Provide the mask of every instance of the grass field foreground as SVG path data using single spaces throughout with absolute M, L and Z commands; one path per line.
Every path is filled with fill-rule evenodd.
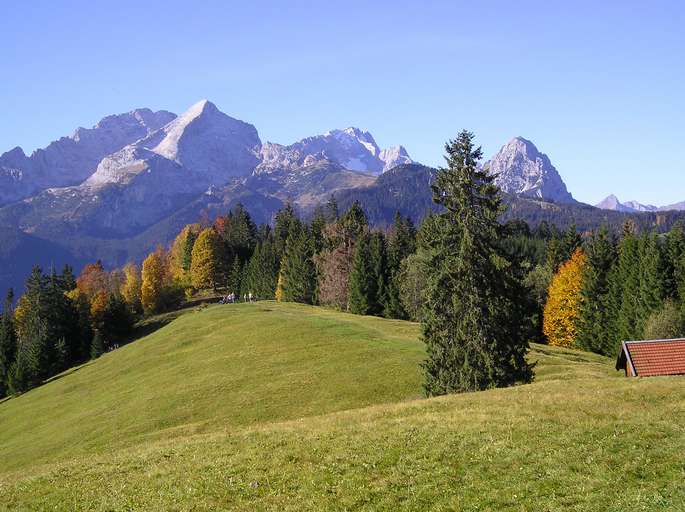
M 312 307 L 262 303 L 232 308 L 218 306 L 184 316 L 154 334 L 21 397 L 0 404 L 0 448 L 3 454 L 0 482 L 0 508 L 30 510 L 559 510 L 594 511 L 683 510 L 685 499 L 685 384 L 682 378 L 625 379 L 614 371 L 608 359 L 576 351 L 534 345 L 530 358 L 538 361 L 536 381 L 531 385 L 425 400 L 420 398 L 419 362 L 424 355 L 415 324 L 335 313 Z

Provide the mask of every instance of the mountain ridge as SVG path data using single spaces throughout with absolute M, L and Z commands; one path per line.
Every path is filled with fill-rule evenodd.
M 656 206 L 648 204 L 643 204 L 634 200 L 622 203 L 615 194 L 611 194 L 594 206 L 604 210 L 609 210 L 625 212 L 653 212 L 676 211 L 685 211 L 685 201 L 663 206 Z

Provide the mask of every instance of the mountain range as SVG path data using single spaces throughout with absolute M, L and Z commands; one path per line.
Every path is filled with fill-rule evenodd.
M 157 244 L 169 242 L 185 224 L 223 214 L 239 202 L 245 205 L 257 223 L 271 221 L 278 210 L 289 201 L 305 216 L 334 194 L 342 207 L 360 199 L 374 225 L 389 224 L 397 210 L 418 220 L 433 208 L 430 185 L 436 171 L 414 161 L 402 145 L 381 149 L 369 132 L 352 127 L 306 138 L 289 145 L 262 142 L 255 127 L 222 113 L 213 103 L 203 99 L 181 114 L 143 109 L 106 117 L 90 129 L 78 128 L 72 136 L 62 138 L 28 156 L 18 147 L 0 156 L 0 288 L 19 286 L 34 263 L 47 267 L 70 261 L 78 268 L 86 262 L 100 259 L 109 267 L 141 259 Z M 562 223 L 580 220 L 580 226 L 589 228 L 600 222 L 616 222 L 627 210 L 607 212 L 576 202 L 548 157 L 526 139 L 516 136 L 482 166 L 496 175 L 496 181 L 505 194 L 513 212 L 535 223 L 542 219 Z
M 636 201 L 628 201 L 622 204 L 617 197 L 612 194 L 607 197 L 595 206 L 600 209 L 627 212 L 646 212 L 669 211 L 681 211 L 685 210 L 685 201 L 665 206 L 658 207 L 658 206 L 642 204 Z

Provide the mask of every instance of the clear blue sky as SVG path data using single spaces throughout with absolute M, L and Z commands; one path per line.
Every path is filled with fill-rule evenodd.
M 256 125 L 262 139 L 286 143 L 333 128 L 354 125 L 372 131 L 380 146 L 403 143 L 413 158 L 433 166 L 442 162 L 442 143 L 463 127 L 474 131 L 488 156 L 516 134 L 530 139 L 552 159 L 576 199 L 594 203 L 613 191 L 622 199 L 663 204 L 685 199 L 685 2 L 579 1 L 470 1 L 220 2 L 132 2 L 13 1 L 0 3 L 0 152 L 19 145 L 28 152 L 72 131 L 78 126 L 91 126 L 104 116 L 144 106 L 180 112 L 196 101 L 207 97 L 226 113 Z

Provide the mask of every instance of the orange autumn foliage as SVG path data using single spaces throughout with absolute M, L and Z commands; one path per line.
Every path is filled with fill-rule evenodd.
M 583 270 L 586 263 L 586 256 L 579 248 L 569 260 L 562 264 L 557 272 L 553 277 L 548 290 L 548 297 L 544 309 L 543 332 L 551 345 L 566 347 L 574 347 L 577 333 L 577 327 L 582 301 L 581 293 Z

